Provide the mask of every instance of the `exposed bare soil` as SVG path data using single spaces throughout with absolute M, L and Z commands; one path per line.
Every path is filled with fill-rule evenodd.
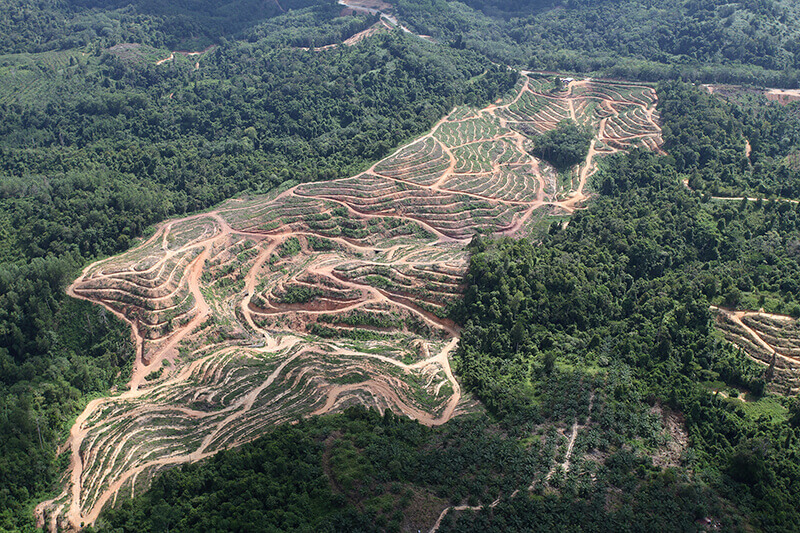
M 800 89 L 768 89 L 765 94 L 768 100 L 776 101 L 783 105 L 787 105 L 792 102 L 800 100 Z
M 666 446 L 659 450 L 653 457 L 653 463 L 657 466 L 662 467 L 675 467 L 680 466 L 682 455 L 688 444 L 688 433 L 686 429 L 684 417 L 680 412 L 673 411 L 659 404 L 655 404 L 651 411 L 659 416 L 669 436 Z
M 199 57 L 212 50 L 217 46 L 213 45 L 201 51 L 197 51 L 191 52 L 183 50 L 176 51 L 172 51 L 169 57 L 156 61 L 156 65 L 161 65 L 167 62 L 173 61 L 176 54 L 182 55 L 188 57 Z M 195 69 L 199 69 L 199 62 L 196 62 Z
M 742 94 L 762 94 L 769 100 L 777 102 L 782 105 L 787 105 L 792 102 L 800 100 L 800 89 L 759 88 L 730 85 L 713 85 L 707 84 L 702 86 L 711 94 L 718 94 L 724 96 L 732 96 Z
M 381 20 L 365 30 L 359 32 L 344 40 L 341 44 L 347 46 L 352 46 L 373 35 L 392 29 L 392 27 L 383 18 Z M 340 44 L 331 44 L 313 48 L 316 52 L 335 49 Z M 309 47 L 297 47 L 298 50 L 309 50 Z
M 375 15 L 377 12 L 388 13 L 392 11 L 393 7 L 391 4 L 382 0 L 338 0 L 339 4 L 351 9 L 358 11 L 365 11 Z
M 741 348 L 745 354 L 755 361 L 768 367 L 765 376 L 768 381 L 768 386 L 773 392 L 792 395 L 800 393 L 800 325 L 796 319 L 790 316 L 766 313 L 761 311 L 730 310 L 714 306 L 710 308 L 716 315 L 716 324 L 728 340 Z

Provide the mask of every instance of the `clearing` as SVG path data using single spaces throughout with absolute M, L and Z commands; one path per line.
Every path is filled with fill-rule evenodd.
M 777 393 L 788 395 L 797 395 L 800 391 L 800 325 L 796 319 L 789 316 L 766 313 L 762 311 L 734 311 L 712 306 L 711 310 L 716 315 L 716 325 L 728 341 L 740 347 L 747 356 L 759 363 L 767 366 L 766 378 L 770 389 Z
M 35 509 L 39 525 L 72 530 L 95 522 L 102 509 L 146 489 L 158 471 L 203 458 L 254 439 L 271 426 L 306 416 L 338 411 L 354 403 L 399 412 L 428 425 L 443 424 L 469 406 L 450 367 L 450 356 L 459 341 L 459 328 L 447 318 L 449 304 L 460 297 L 468 258 L 464 247 L 475 234 L 523 236 L 534 232 L 549 216 L 569 214 L 587 199 L 586 185 L 602 157 L 638 144 L 660 152 L 661 141 L 655 91 L 645 86 L 588 80 L 575 81 L 559 92 L 551 79 L 523 76 L 511 95 L 483 109 L 459 106 L 424 135 L 355 177 L 300 185 L 262 196 L 229 200 L 213 211 L 163 223 L 152 237 L 129 252 L 91 264 L 69 288 L 70 295 L 100 304 L 131 325 L 138 352 L 127 391 L 90 402 L 75 422 L 61 452 L 71 454 L 62 494 Z M 587 160 L 572 170 L 566 187 L 553 168 L 530 155 L 531 136 L 547 130 L 569 116 L 596 133 Z

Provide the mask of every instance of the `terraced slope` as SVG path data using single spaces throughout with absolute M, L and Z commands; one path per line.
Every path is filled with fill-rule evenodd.
M 793 395 L 800 393 L 800 325 L 794 317 L 751 311 L 731 311 L 713 306 L 712 310 L 716 315 L 716 324 L 727 339 L 737 345 L 752 359 L 768 367 L 766 377 L 772 390 L 780 394 Z
M 196 461 L 260 436 L 266 426 L 338 410 L 354 403 L 401 412 L 427 425 L 441 424 L 469 407 L 450 368 L 449 355 L 458 342 L 459 328 L 446 318 L 449 304 L 459 297 L 467 260 L 464 246 L 475 234 L 524 235 L 546 214 L 572 211 L 585 199 L 584 186 L 599 157 L 639 142 L 659 150 L 655 93 L 651 88 L 586 81 L 573 83 L 562 93 L 547 92 L 544 82 L 525 77 L 512 96 L 484 109 L 457 108 L 425 135 L 356 177 L 298 186 L 269 196 L 227 201 L 215 211 L 164 223 L 149 240 L 127 253 L 90 265 L 68 290 L 73 296 L 99 303 L 131 324 L 138 350 L 128 391 L 91 402 L 76 421 L 62 451 L 71 455 L 62 495 L 37 507 L 38 520 L 52 529 L 94 523 L 103 507 L 146 489 L 156 472 L 184 462 Z M 551 129 L 563 116 L 574 116 L 597 133 L 587 160 L 574 171 L 580 178 L 575 190 L 560 190 L 554 169 L 529 155 L 530 133 Z

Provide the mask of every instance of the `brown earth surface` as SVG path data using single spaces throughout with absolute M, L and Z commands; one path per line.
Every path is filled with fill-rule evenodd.
M 391 12 L 393 8 L 392 4 L 389 3 L 382 0 L 339 0 L 338 3 L 348 8 L 356 10 L 368 11 L 372 12 L 375 11 L 385 13 Z
M 733 310 L 712 306 L 711 311 L 715 314 L 717 327 L 724 335 L 727 340 L 740 347 L 745 354 L 753 360 L 767 367 L 765 376 L 770 390 L 779 394 L 796 395 L 800 390 L 800 322 L 791 316 L 767 313 L 759 311 Z
M 744 94 L 760 94 L 765 96 L 768 100 L 777 102 L 782 105 L 787 105 L 792 102 L 800 100 L 800 89 L 759 88 L 733 85 L 716 85 L 706 84 L 702 86 L 711 94 L 715 94 L 723 96 L 734 96 Z

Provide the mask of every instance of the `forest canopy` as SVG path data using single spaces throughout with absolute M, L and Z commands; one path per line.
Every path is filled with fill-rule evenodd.
M 570 119 L 567 119 L 559 123 L 555 128 L 535 137 L 532 153 L 538 157 L 552 164 L 556 169 L 563 171 L 584 161 L 589 151 L 590 144 L 593 137 L 592 133 L 586 130 Z
M 431 35 L 444 42 L 456 42 L 485 54 L 492 59 L 532 70 L 594 72 L 617 78 L 651 81 L 680 78 L 701 82 L 744 83 L 794 88 L 798 84 L 800 64 L 800 6 L 795 2 L 772 0 L 752 0 L 737 2 L 706 0 L 683 2 L 671 0 L 536 0 L 513 2 L 498 0 L 469 0 L 463 3 L 443 0 L 397 0 L 397 11 L 419 33 Z

